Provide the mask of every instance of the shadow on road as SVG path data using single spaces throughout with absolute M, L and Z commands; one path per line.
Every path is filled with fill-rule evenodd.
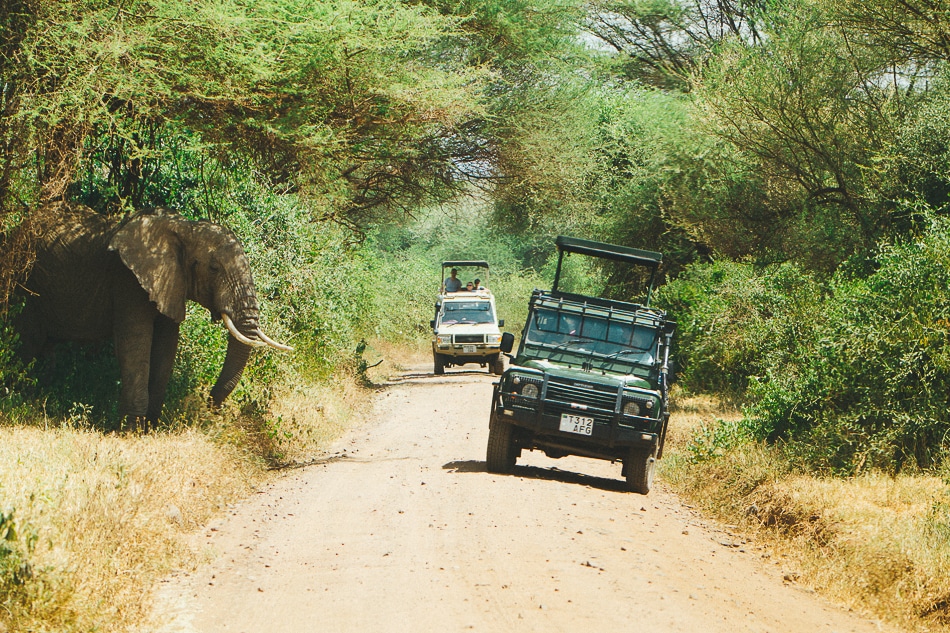
M 563 483 L 579 485 L 600 490 L 626 493 L 625 482 L 619 479 L 608 479 L 559 469 L 555 467 L 545 468 L 523 465 L 516 465 L 510 474 L 492 473 L 498 475 L 520 477 L 530 479 L 553 481 Z M 443 469 L 458 473 L 480 473 L 488 472 L 485 461 L 467 460 L 449 462 L 443 465 Z
M 459 370 L 457 371 L 447 371 L 442 375 L 436 375 L 432 372 L 418 371 L 411 371 L 405 372 L 393 377 L 386 382 L 380 383 L 375 386 L 384 388 L 390 386 L 406 384 L 445 384 L 455 382 L 455 378 L 469 378 L 473 377 L 494 378 L 495 376 L 483 370 Z

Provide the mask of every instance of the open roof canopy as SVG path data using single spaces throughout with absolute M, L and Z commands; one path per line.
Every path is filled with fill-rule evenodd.
M 477 260 L 455 260 L 451 261 L 444 261 L 442 264 L 442 268 L 459 267 L 479 267 L 488 269 L 489 265 L 487 261 Z
M 662 262 L 662 254 L 657 252 L 564 236 L 557 236 L 555 243 L 558 251 L 558 259 L 552 291 L 557 294 L 560 280 L 562 261 L 565 254 L 576 253 L 597 258 L 623 262 L 633 265 L 647 268 L 650 272 L 650 277 L 644 305 L 649 306 L 659 266 Z

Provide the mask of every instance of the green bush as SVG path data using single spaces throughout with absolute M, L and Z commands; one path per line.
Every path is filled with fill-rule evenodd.
M 843 267 L 823 286 L 793 266 L 784 265 L 757 270 L 735 262 L 695 266 L 659 291 L 660 302 L 679 323 L 676 354 L 681 382 L 688 391 L 724 394 L 745 404 L 746 424 L 755 438 L 783 442 L 788 458 L 805 469 L 849 473 L 867 469 L 927 468 L 939 464 L 950 429 L 950 220 L 934 217 L 916 240 L 882 245 L 873 261 Z
M 934 465 L 945 448 L 950 428 L 950 295 L 950 221 L 936 217 L 917 240 L 884 245 L 876 258 L 877 271 L 863 279 L 840 273 L 833 281 L 829 298 L 821 307 L 825 315 L 806 348 L 808 352 L 786 367 L 774 366 L 754 386 L 755 405 L 749 410 L 769 433 L 800 439 L 803 444 L 826 447 L 818 455 L 810 454 L 809 459 L 836 470 L 852 471 L 874 466 L 897 470 L 908 465 L 923 467 Z
M 677 324 L 673 355 L 678 381 L 683 388 L 693 393 L 715 393 L 739 402 L 745 401 L 750 380 L 765 373 L 770 367 L 783 365 L 790 359 L 800 356 L 802 342 L 810 339 L 809 333 L 822 313 L 814 309 L 822 300 L 821 288 L 813 279 L 790 263 L 757 270 L 747 264 L 727 262 L 691 266 L 679 278 L 658 289 L 655 304 L 667 310 Z

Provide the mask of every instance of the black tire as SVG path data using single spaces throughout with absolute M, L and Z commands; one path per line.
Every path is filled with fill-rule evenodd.
M 440 354 L 434 352 L 434 374 L 439 375 L 443 375 L 445 372 L 445 361 L 444 357 Z
M 486 462 L 488 471 L 496 473 L 509 473 L 515 465 L 518 455 L 518 451 L 513 442 L 513 425 L 492 415 L 490 423 Z
M 626 479 L 626 487 L 628 491 L 645 495 L 649 493 L 652 487 L 656 468 L 656 456 L 655 449 L 646 449 L 634 447 L 629 452 L 624 464 L 624 468 Z
M 491 358 L 489 365 L 489 370 L 491 374 L 497 375 L 501 376 L 504 372 L 504 357 L 500 354 Z

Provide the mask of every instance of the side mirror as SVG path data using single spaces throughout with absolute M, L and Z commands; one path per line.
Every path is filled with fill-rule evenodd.
M 434 329 L 435 327 L 435 320 L 430 320 L 430 328 Z
M 500 328 L 504 327 L 505 322 L 504 319 L 502 319 L 498 321 L 498 327 Z
M 502 334 L 500 345 L 500 349 L 503 353 L 509 354 L 513 348 L 514 342 L 514 336 L 511 332 L 506 332 Z

